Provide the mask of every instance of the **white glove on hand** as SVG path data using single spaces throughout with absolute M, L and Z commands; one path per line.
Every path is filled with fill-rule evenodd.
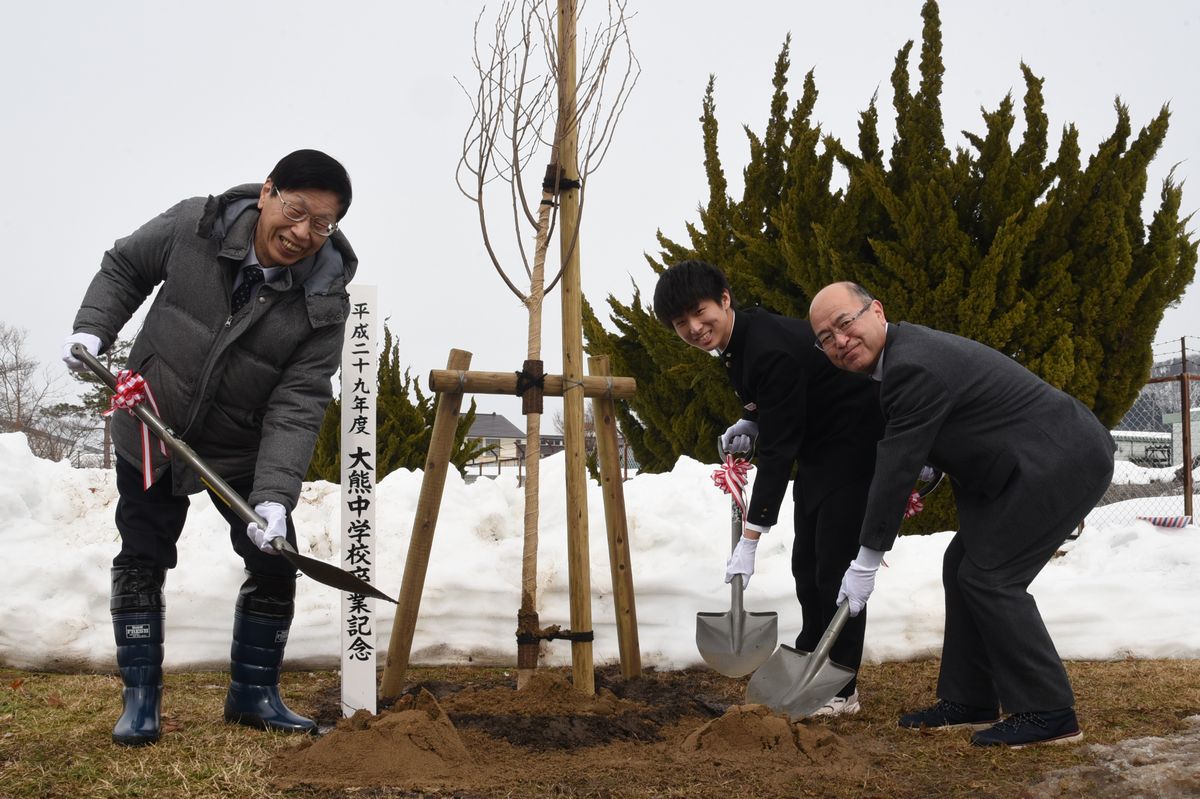
M 937 470 L 930 466 L 923 466 L 918 478 L 919 481 L 927 483 L 933 480 L 937 474 Z
M 839 606 L 844 602 L 849 602 L 851 617 L 859 615 L 865 606 L 874 588 L 876 574 L 879 567 L 863 566 L 856 560 L 851 562 L 843 578 L 836 601 Z
M 742 536 L 733 551 L 727 563 L 726 569 L 725 582 L 730 583 L 735 575 L 739 574 L 743 575 L 743 588 L 747 588 L 751 577 L 754 572 L 754 564 L 758 539 L 750 539 Z
M 247 535 L 261 551 L 271 554 L 278 554 L 271 543 L 274 538 L 286 538 L 287 529 L 285 508 L 281 504 L 269 501 L 257 504 L 253 510 L 266 521 L 267 526 L 264 531 L 255 523 L 251 522 L 247 528 Z
M 757 437 L 759 429 L 758 422 L 746 419 L 740 419 L 728 428 L 722 436 L 722 446 L 726 453 L 750 452 L 753 439 Z
M 71 353 L 72 344 L 78 343 L 83 345 L 94 356 L 98 355 L 101 343 L 99 338 L 92 334 L 79 332 L 73 334 L 65 339 L 62 348 L 62 359 L 71 371 L 83 373 L 88 371 L 88 367 L 81 361 L 74 357 Z

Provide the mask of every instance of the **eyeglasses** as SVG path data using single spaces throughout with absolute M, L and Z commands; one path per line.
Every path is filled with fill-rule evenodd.
M 311 231 L 320 236 L 325 237 L 331 236 L 338 228 L 338 223 L 321 217 L 313 217 L 303 208 L 283 198 L 279 189 L 274 186 L 274 193 L 280 199 L 283 214 L 288 220 L 299 223 L 309 219 Z
M 848 336 L 851 329 L 857 321 L 871 306 L 873 302 L 868 302 L 855 314 L 843 318 L 834 324 L 832 329 L 821 333 L 814 344 L 815 348 L 824 352 L 828 352 L 830 348 L 835 342 L 837 335 Z

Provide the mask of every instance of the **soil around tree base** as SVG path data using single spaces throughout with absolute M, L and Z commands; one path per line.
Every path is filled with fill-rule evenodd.
M 598 670 L 594 697 L 575 690 L 563 670 L 539 669 L 526 689 L 515 690 L 515 673 L 494 672 L 490 677 L 412 683 L 396 703 L 373 716 L 362 712 L 352 719 L 337 720 L 338 699 L 331 688 L 317 702 L 319 722 L 334 728 L 320 738 L 296 740 L 277 753 L 270 767 L 275 788 L 296 799 L 483 799 L 487 797 L 695 797 L 699 799 L 769 799 L 773 797 L 977 797 L 1047 799 L 1085 794 L 1103 799 L 1195 795 L 1197 752 L 1187 744 L 1188 717 L 1200 711 L 1199 668 L 1192 662 L 1145 671 L 1138 663 L 1070 664 L 1087 741 L 1082 746 L 1033 748 L 1014 753 L 971 748 L 968 734 L 901 731 L 894 722 L 899 713 L 930 703 L 936 683 L 936 661 L 920 664 L 887 664 L 865 668 L 859 679 L 865 708 L 859 716 L 794 723 L 764 707 L 743 704 L 745 680 L 731 680 L 704 669 L 647 673 L 637 681 L 622 681 L 614 666 Z M 1090 696 L 1089 671 L 1119 669 L 1139 691 L 1138 706 L 1129 709 L 1109 696 Z M 1180 733 L 1124 754 L 1117 748 L 1152 721 L 1156 729 L 1177 729 Z M 1134 790 L 1156 771 L 1179 787 L 1177 793 Z M 1163 762 L 1155 766 L 1137 755 L 1151 746 Z M 1152 702 L 1146 702 L 1146 686 L 1153 686 Z
M 434 685 L 443 698 L 440 703 L 428 686 L 414 685 L 391 707 L 374 716 L 363 711 L 337 723 L 333 730 L 280 760 L 280 785 L 402 786 L 421 793 L 449 788 L 475 790 L 504 784 L 515 776 L 539 778 L 539 764 L 550 762 L 537 754 L 552 750 L 570 750 L 572 772 L 596 775 L 610 771 L 615 763 L 624 763 L 632 775 L 649 768 L 711 769 L 718 784 L 723 766 L 766 757 L 773 765 L 782 791 L 788 782 L 832 768 L 845 777 L 863 769 L 862 762 L 840 736 L 823 727 L 794 722 L 764 706 L 729 704 L 717 718 L 715 705 L 677 695 L 666 682 L 638 681 L 619 686 L 625 697 L 602 685 L 591 697 L 575 690 L 564 675 L 541 670 L 519 691 L 512 686 L 474 687 Z M 542 778 L 551 780 L 565 776 L 552 766 Z M 636 746 L 653 756 L 634 756 Z

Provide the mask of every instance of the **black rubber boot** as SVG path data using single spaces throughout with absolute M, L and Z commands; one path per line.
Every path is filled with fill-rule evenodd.
M 110 603 L 116 646 L 117 664 L 123 680 L 123 712 L 112 732 L 112 740 L 119 745 L 136 746 L 155 743 L 160 737 L 160 713 L 162 690 L 162 666 L 164 651 L 164 624 L 165 606 L 162 589 L 165 579 L 165 570 L 140 566 L 122 566 L 112 568 L 112 586 Z
M 249 573 L 240 591 L 235 610 L 231 656 L 231 680 L 224 707 L 224 717 L 226 721 L 264 729 L 301 733 L 314 733 L 317 725 L 312 720 L 296 714 L 287 707 L 279 693 L 281 666 L 294 611 L 295 577 L 275 577 Z

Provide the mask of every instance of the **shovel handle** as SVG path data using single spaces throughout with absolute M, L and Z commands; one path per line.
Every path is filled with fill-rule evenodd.
M 246 524 L 253 523 L 265 531 L 267 523 L 229 484 L 214 471 L 152 411 L 142 402 L 129 409 L 176 455 L 198 473 L 203 484 L 234 511 Z M 272 548 L 300 571 L 318 582 L 345 592 L 375 597 L 394 603 L 396 601 L 356 575 L 339 568 L 299 554 L 293 545 L 282 536 L 270 540 Z M 106 367 L 81 344 L 76 343 L 71 348 L 71 354 L 83 363 L 112 390 L 116 391 L 117 379 Z
M 850 615 L 850 608 L 848 600 L 839 605 L 834 616 L 811 654 L 809 661 L 809 667 L 798 682 L 802 683 L 807 682 L 824 663 L 828 661 L 831 649 Z
M 731 552 L 735 549 L 744 532 L 745 520 L 737 499 L 731 493 Z M 723 461 L 726 454 L 722 436 L 717 436 L 717 449 L 719 456 Z M 751 449 L 748 454 L 752 457 L 754 448 L 754 444 L 752 440 Z M 745 492 L 742 492 L 743 505 L 745 501 Z
M 267 526 L 265 520 L 255 512 L 251 506 L 219 476 L 144 403 L 140 403 L 129 409 L 170 449 L 199 474 L 202 482 L 233 510 L 244 522 L 257 524 L 263 530 Z M 112 390 L 116 391 L 117 379 L 83 344 L 76 343 L 71 346 L 71 355 L 83 363 Z M 281 539 L 274 539 L 273 544 L 277 550 L 295 551 L 285 539 L 281 546 L 275 543 Z
M 736 497 L 731 494 L 731 552 L 735 550 L 744 532 L 745 519 Z M 730 582 L 731 588 L 731 611 L 734 619 L 740 622 L 743 609 L 744 577 L 737 573 Z M 722 436 L 717 436 L 717 451 L 722 460 L 726 454 Z M 740 629 L 736 638 L 740 640 Z M 745 499 L 744 492 L 742 492 L 743 503 Z M 753 442 L 750 449 L 753 453 Z

